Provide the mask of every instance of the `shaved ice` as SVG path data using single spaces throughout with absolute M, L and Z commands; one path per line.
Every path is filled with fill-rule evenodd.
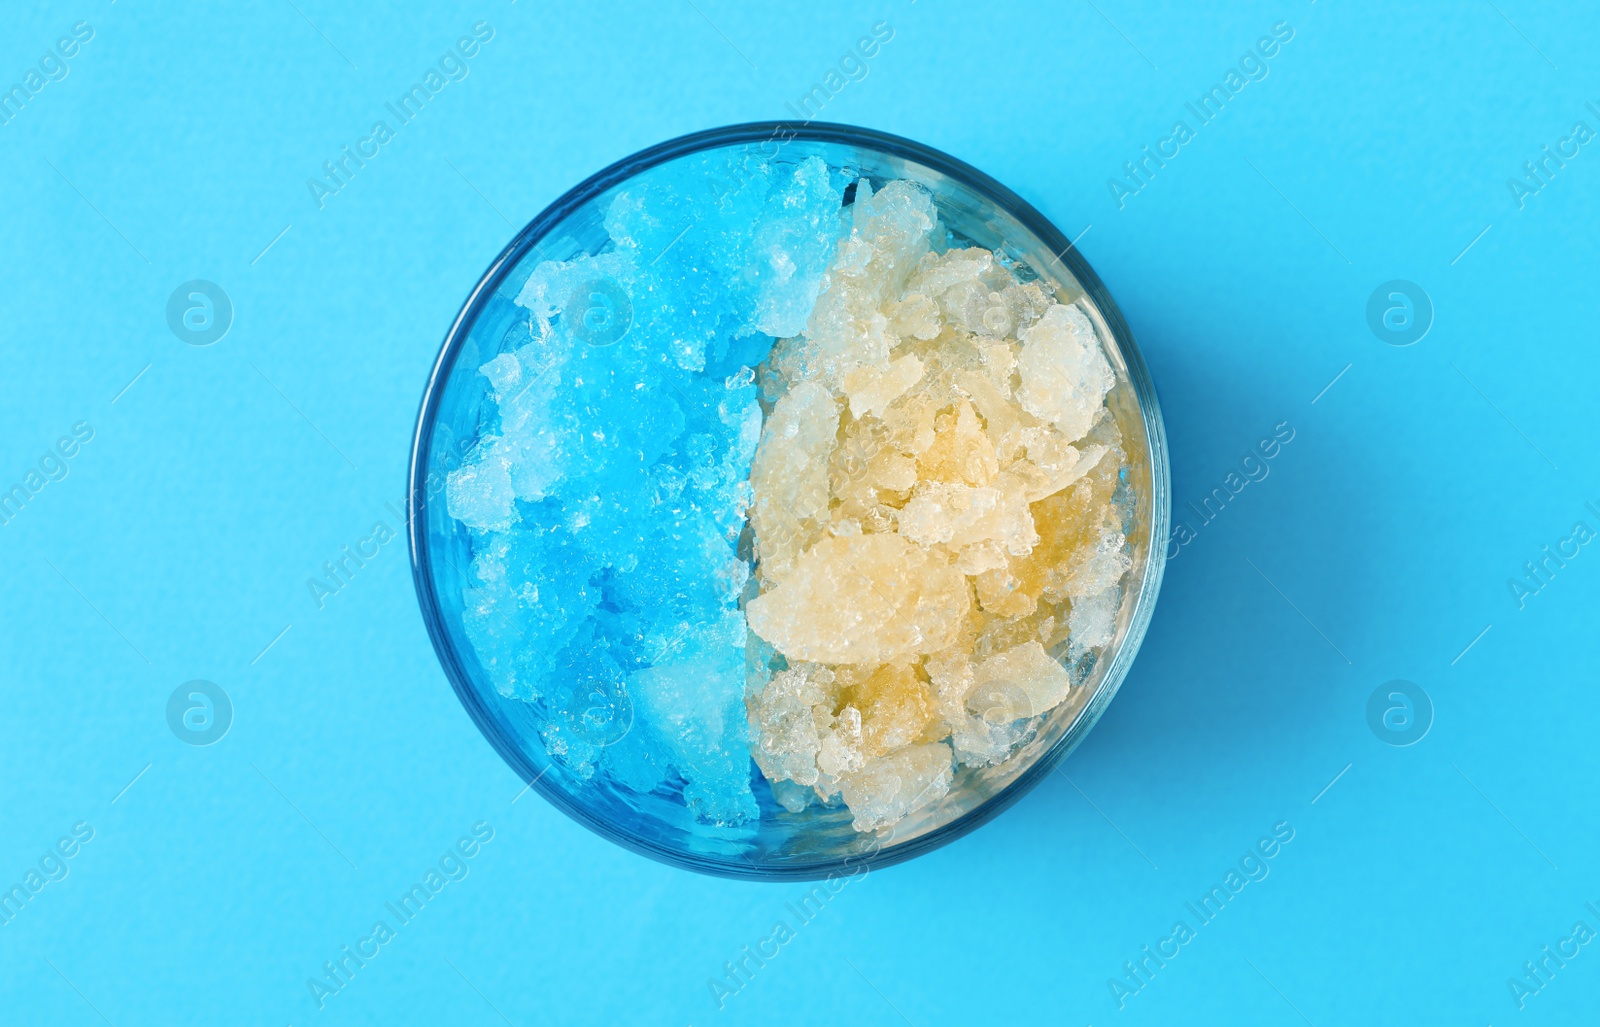
M 1084 691 L 1085 669 L 1114 636 L 1132 554 L 1118 505 L 1129 459 L 1105 400 L 1117 379 L 1089 315 L 1004 252 L 969 246 L 944 228 L 928 189 L 908 180 L 873 183 L 811 156 L 797 164 L 723 150 L 678 159 L 643 172 L 609 194 L 600 252 L 537 265 L 515 295 L 520 319 L 480 370 L 486 395 L 477 439 L 446 485 L 448 511 L 469 533 L 472 558 L 462 626 L 500 695 L 527 703 L 549 757 L 575 777 L 677 798 L 701 824 L 732 828 L 811 807 L 847 807 L 856 831 L 876 831 L 944 798 L 961 768 L 1001 765 L 1037 734 L 1042 720 Z

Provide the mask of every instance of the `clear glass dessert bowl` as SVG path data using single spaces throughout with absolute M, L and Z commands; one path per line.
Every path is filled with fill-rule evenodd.
M 448 678 L 475 723 L 519 776 L 571 817 L 627 848 L 689 870 L 740 878 L 830 878 L 908 859 L 976 828 L 1025 794 L 1084 738 L 1124 681 L 1154 610 L 1169 536 L 1168 464 L 1156 393 L 1126 324 L 1100 280 L 1056 227 L 1006 187 L 962 162 L 905 139 L 845 125 L 757 123 L 697 133 L 641 151 L 582 182 L 534 219 L 489 266 L 451 326 L 423 396 L 410 465 L 409 540 L 421 613 Z

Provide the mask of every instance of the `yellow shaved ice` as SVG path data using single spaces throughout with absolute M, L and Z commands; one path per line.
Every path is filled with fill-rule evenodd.
M 771 664 L 753 667 L 745 694 L 754 758 L 784 806 L 798 811 L 808 800 L 845 802 L 861 832 L 885 827 L 945 796 L 957 766 L 992 766 L 1009 758 L 1081 685 L 1067 667 L 1112 640 L 1131 554 L 1112 501 L 1128 459 L 1105 397 L 1117 380 L 1090 320 L 1077 304 L 1063 304 L 1041 281 L 1020 282 L 1009 259 L 983 248 L 935 250 L 939 222 L 926 189 L 892 181 L 875 194 L 864 180 L 858 185 L 849 238 L 841 241 L 803 334 L 779 341 L 757 374 L 771 404 L 753 463 L 750 525 L 757 566 L 745 613 L 749 630 L 778 653 Z

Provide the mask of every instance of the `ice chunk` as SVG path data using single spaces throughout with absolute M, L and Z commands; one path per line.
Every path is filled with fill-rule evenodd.
M 1022 382 L 1018 398 L 1026 412 L 1053 424 L 1071 443 L 1085 436 L 1099 414 L 1106 394 L 1114 384 L 1114 375 L 1099 346 L 1087 317 L 1074 305 L 1052 305 L 1040 320 L 1021 334 L 1022 348 L 1018 361 Z
M 862 716 L 862 753 L 869 758 L 881 756 L 917 741 L 928 728 L 937 714 L 937 706 L 929 685 L 918 676 L 912 662 L 880 666 L 841 691 L 841 699 L 860 711 Z
M 942 320 L 938 304 L 929 296 L 919 293 L 911 293 L 901 300 L 892 302 L 888 307 L 891 329 L 902 338 L 910 337 L 921 340 L 931 340 L 939 335 L 942 325 Z
M 843 387 L 848 396 L 851 415 L 857 418 L 870 414 L 880 416 L 891 403 L 914 385 L 924 374 L 924 363 L 914 354 L 907 354 L 891 362 L 887 370 L 882 371 L 860 366 L 845 376 Z
M 481 366 L 478 370 L 489 380 L 497 401 L 511 395 L 520 385 L 523 374 L 523 368 L 516 355 L 511 353 L 502 353 Z
M 1060 663 L 1050 658 L 1038 640 L 1030 640 L 1011 649 L 983 660 L 974 667 L 974 686 L 966 701 L 969 710 L 990 723 L 1002 723 L 1037 716 L 1056 706 L 1065 698 L 1071 685 L 1070 676 Z
M 958 548 L 972 546 L 991 541 L 999 543 L 1006 552 L 1019 556 L 1028 555 L 1039 538 L 1022 488 L 973 487 L 968 485 L 933 482 L 923 487 L 901 511 L 898 530 L 905 538 L 927 545 L 941 543 Z
M 787 780 L 776 779 L 770 782 L 775 801 L 786 809 L 793 813 L 799 813 L 808 807 L 817 798 L 814 789 Z
M 762 212 L 767 221 L 756 231 L 753 243 L 755 275 L 760 284 L 755 307 L 754 329 L 765 334 L 780 337 L 796 335 L 805 327 L 821 287 L 824 267 L 833 250 L 836 237 L 836 214 L 843 194 L 820 157 L 812 156 L 802 161 L 786 184 L 774 190 Z
M 751 689 L 746 699 L 752 739 L 752 755 L 768 779 L 793 781 L 803 785 L 814 785 L 818 780 L 817 757 L 822 741 L 813 707 L 821 705 L 828 699 L 827 686 L 832 683 L 832 672 L 826 669 L 799 664 L 778 674 L 758 689 Z
M 745 727 L 743 695 L 744 678 L 741 654 L 727 646 L 720 651 L 715 648 L 690 661 L 641 669 L 633 674 L 630 681 L 636 715 L 642 715 L 667 748 L 669 760 L 686 779 L 685 800 L 703 821 L 719 825 L 736 825 L 754 819 L 758 811 L 749 787 L 749 749 Z
M 756 534 L 762 577 L 768 583 L 780 582 L 789 574 L 800 554 L 821 532 L 827 521 L 829 500 L 828 461 L 835 446 L 838 423 L 838 405 L 826 388 L 814 382 L 801 382 L 778 402 L 758 447 L 750 475 L 755 498 L 751 519 Z
M 491 437 L 480 442 L 474 451 L 472 461 L 448 474 L 446 487 L 447 509 L 450 515 L 478 531 L 502 531 L 508 529 L 516 519 L 513 503 L 515 496 L 507 445 L 502 440 Z
M 918 468 L 923 477 L 932 481 L 962 483 L 977 486 L 989 485 L 998 470 L 998 461 L 993 444 L 971 403 L 962 400 L 949 412 L 936 419 L 937 436 L 932 446 L 918 455 Z
M 1031 738 L 1036 732 L 1036 721 L 1020 720 L 996 724 L 979 717 L 963 715 L 952 722 L 951 742 L 957 762 L 963 765 L 980 767 L 995 765 L 1005 761 L 1017 746 Z
M 1118 610 L 1120 605 L 1120 593 L 1115 587 L 1073 602 L 1069 616 L 1072 650 L 1079 652 L 1105 645 L 1114 637 Z
M 866 765 L 866 757 L 863 751 L 862 718 L 860 711 L 853 706 L 846 705 L 836 715 L 825 717 L 817 760 L 819 771 L 819 792 L 825 789 L 821 779 L 832 780 L 842 775 L 854 772 Z
M 839 778 L 841 791 L 853 815 L 853 824 L 857 831 L 868 831 L 896 822 L 916 810 L 942 799 L 948 791 L 953 776 L 950 748 L 941 742 L 909 747 L 870 763 Z
M 825 537 L 803 554 L 792 573 L 775 588 L 748 602 L 746 613 L 751 629 L 789 658 L 825 663 L 880 664 L 945 648 L 955 636 L 970 607 L 969 587 L 959 571 L 895 534 L 872 534 L 852 537 Z

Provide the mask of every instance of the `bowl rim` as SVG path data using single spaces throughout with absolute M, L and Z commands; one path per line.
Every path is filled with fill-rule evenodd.
M 1156 389 L 1129 326 L 1103 282 L 1065 234 L 1026 200 L 987 174 L 946 153 L 897 135 L 840 123 L 759 120 L 684 134 L 624 157 L 572 187 L 532 219 L 498 254 L 468 295 L 445 336 L 422 396 L 412 443 L 406 509 L 412 575 L 422 616 L 436 655 L 457 696 L 479 730 L 526 785 L 568 816 L 613 843 L 667 865 L 719 877 L 750 880 L 816 880 L 895 865 L 952 842 L 999 816 L 1032 790 L 1082 742 L 1119 690 L 1144 640 L 1164 575 L 1170 529 L 1170 466 Z M 1011 215 L 1051 250 L 1097 307 L 1122 356 L 1150 445 L 1151 521 L 1145 571 L 1127 630 L 1098 686 L 1065 734 L 1006 786 L 949 823 L 903 843 L 877 847 L 866 854 L 789 864 L 768 864 L 680 851 L 637 837 L 590 813 L 557 787 L 540 783 L 551 762 L 540 768 L 501 731 L 452 646 L 428 564 L 427 513 L 430 448 L 444 387 L 475 322 L 494 293 L 524 255 L 573 211 L 618 184 L 650 168 L 688 154 L 732 145 L 793 140 L 863 147 L 914 162 L 965 185 Z

